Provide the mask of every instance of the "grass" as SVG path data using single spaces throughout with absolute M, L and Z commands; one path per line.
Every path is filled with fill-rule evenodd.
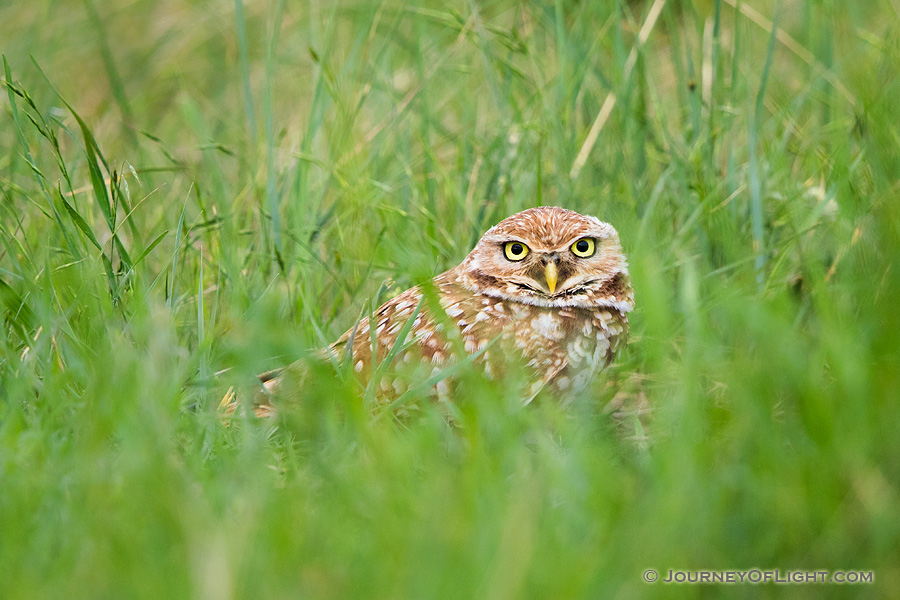
M 899 203 L 900 7 L 897 2 L 694 1 L 480 2 L 191 3 L 178 0 L 62 4 L 39 0 L 0 6 L 5 74 L 0 99 L 0 575 L 3 597 L 617 598 L 686 596 L 899 597 L 900 593 L 900 437 Z M 327 367 L 314 369 L 275 422 L 243 418 L 224 426 L 215 408 L 230 385 L 250 396 L 255 373 L 281 365 L 333 340 L 380 299 L 455 265 L 491 223 L 534 204 L 557 204 L 601 217 L 618 228 L 631 264 L 637 303 L 628 350 L 582 401 L 566 408 L 545 400 L 522 409 L 510 389 L 463 373 L 452 426 L 441 408 L 419 400 L 410 417 L 372 408 L 365 392 Z M 873 585 L 674 586 L 642 581 L 644 570 L 751 569 L 874 571 Z

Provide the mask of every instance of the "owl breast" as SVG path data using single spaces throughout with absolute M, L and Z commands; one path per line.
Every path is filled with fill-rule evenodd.
M 628 324 L 626 313 L 610 308 L 544 308 L 521 304 L 512 309 L 516 317 L 507 324 L 513 331 L 516 347 L 539 380 L 534 383 L 542 385 L 550 384 L 555 391 L 568 395 L 577 394 L 585 389 L 599 372 L 609 364 L 627 340 Z M 536 384 L 534 392 L 538 391 Z

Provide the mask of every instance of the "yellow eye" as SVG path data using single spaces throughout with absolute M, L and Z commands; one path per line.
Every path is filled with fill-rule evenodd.
M 570 247 L 571 251 L 578 257 L 583 258 L 587 258 L 593 256 L 596 250 L 596 241 L 592 238 L 581 238 Z
M 523 260 L 530 252 L 529 248 L 523 243 L 515 241 L 511 241 L 504 244 L 504 254 L 507 259 L 514 262 Z

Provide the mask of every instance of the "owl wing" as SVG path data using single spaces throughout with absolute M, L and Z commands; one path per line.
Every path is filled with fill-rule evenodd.
M 489 342 L 507 329 L 511 316 L 497 300 L 473 293 L 455 281 L 451 271 L 433 279 L 427 291 L 418 286 L 406 291 L 382 305 L 372 316 L 363 318 L 329 347 L 328 352 L 333 360 L 352 360 L 354 371 L 360 374 L 371 368 L 374 356 L 376 366 L 387 359 L 408 363 L 415 359 L 438 366 L 454 361 L 463 354 L 473 354 L 484 349 Z

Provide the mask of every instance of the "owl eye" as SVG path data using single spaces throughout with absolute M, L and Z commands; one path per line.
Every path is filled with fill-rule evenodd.
M 578 257 L 583 258 L 587 258 L 594 255 L 596 248 L 596 241 L 592 238 L 581 238 L 570 246 L 571 251 Z
M 504 254 L 507 259 L 515 262 L 523 260 L 530 252 L 529 248 L 521 242 L 512 241 L 504 243 Z

